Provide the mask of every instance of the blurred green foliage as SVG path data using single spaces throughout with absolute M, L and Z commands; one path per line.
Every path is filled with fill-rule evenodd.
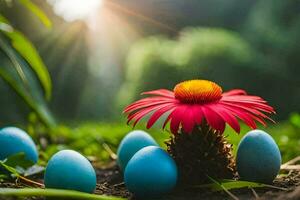
M 189 28 L 181 32 L 179 38 L 172 40 L 160 36 L 143 39 L 136 43 L 132 48 L 128 56 L 125 81 L 119 95 L 117 104 L 122 107 L 134 100 L 138 98 L 141 92 L 161 88 L 172 89 L 180 81 L 191 79 L 206 79 L 215 81 L 223 87 L 224 91 L 236 88 L 240 88 L 245 89 L 248 93 L 258 95 L 264 98 L 275 108 L 278 113 L 277 119 L 283 119 L 291 112 L 300 110 L 299 102 L 300 96 L 299 68 L 295 67 L 298 61 L 298 57 L 293 58 L 292 62 L 288 59 L 294 53 L 296 53 L 296 48 L 291 52 L 276 52 L 276 46 L 267 55 L 264 50 L 254 44 L 263 44 L 264 42 L 251 41 L 239 33 L 217 28 Z M 284 39 L 290 41 L 285 45 L 294 45 L 295 38 L 290 39 L 287 34 Z M 275 39 L 271 41 L 273 45 L 280 41 Z M 266 48 L 272 48 L 271 45 Z M 286 48 L 290 50 L 294 48 Z
M 237 77 L 245 76 L 248 72 L 252 70 L 252 60 L 256 57 L 253 51 L 246 41 L 241 38 L 239 34 L 228 30 L 216 28 L 188 28 L 182 32 L 177 40 L 172 40 L 161 37 L 153 37 L 142 40 L 132 47 L 128 57 L 125 83 L 121 91 L 120 98 L 123 104 L 127 104 L 138 97 L 137 95 L 142 92 L 153 89 L 165 88 L 172 89 L 178 82 L 189 79 L 207 79 L 216 81 L 225 88 L 238 87 L 242 85 L 243 79 L 237 79 Z
M 227 1 L 223 3 L 217 0 L 209 1 L 200 1 L 189 0 L 182 4 L 178 1 L 174 1 L 174 7 L 155 0 L 150 1 L 156 2 L 160 8 L 176 10 L 176 26 L 183 27 L 187 25 L 196 26 L 222 27 L 223 29 L 209 28 L 216 33 L 205 34 L 202 28 L 194 28 L 181 32 L 179 37 L 172 40 L 160 36 L 140 39 L 132 48 L 127 59 L 127 66 L 125 72 L 125 82 L 117 99 L 117 104 L 124 106 L 129 102 L 138 98 L 139 93 L 151 89 L 165 88 L 172 89 L 178 81 L 194 78 L 201 78 L 213 80 L 220 84 L 225 91 L 234 88 L 244 88 L 248 93 L 263 96 L 277 111 L 276 119 L 286 119 L 292 111 L 300 111 L 300 88 L 299 69 L 300 61 L 299 57 L 300 43 L 299 39 L 300 29 L 300 17 L 299 10 L 300 2 L 291 0 L 283 1 L 278 0 L 237 1 Z M 159 13 L 155 11 L 155 4 L 148 3 L 144 8 L 142 2 L 138 5 L 146 12 L 150 10 L 154 12 L 154 17 L 159 17 Z M 189 10 L 185 17 L 185 21 L 177 21 L 182 10 Z M 168 24 L 175 22 L 171 18 L 166 17 L 160 20 Z M 217 3 L 220 9 L 214 9 Z
M 299 78 L 300 70 L 299 66 L 300 62 L 299 52 L 300 48 L 300 40 L 299 36 L 300 32 L 300 13 L 298 8 L 300 7 L 300 1 L 288 0 L 284 1 L 276 0 L 260 0 L 253 6 L 252 10 L 249 14 L 248 18 L 240 32 L 262 58 L 256 65 L 260 71 L 252 75 L 256 78 L 250 90 L 256 91 L 260 94 L 264 94 L 276 109 L 278 115 L 284 118 L 288 117 L 291 112 L 300 112 L 300 80 Z
M 115 153 L 119 144 L 123 137 L 129 132 L 133 130 L 131 126 L 126 126 L 125 122 L 113 123 L 82 122 L 80 123 L 72 124 L 67 126 L 65 125 L 60 125 L 53 129 L 48 139 L 48 144 L 44 146 L 40 145 L 41 164 L 44 165 L 51 156 L 58 151 L 64 149 L 72 149 L 77 150 L 89 157 L 96 163 L 100 163 L 101 164 L 106 163 L 111 160 L 109 152 L 105 146 L 108 146 Z M 283 162 L 285 162 L 299 155 L 300 149 L 300 140 L 299 135 L 300 129 L 299 122 L 295 123 L 295 118 L 300 118 L 300 114 L 293 114 L 288 121 L 276 124 L 271 124 L 267 127 L 258 127 L 267 132 L 274 138 L 278 145 L 282 154 Z M 149 130 L 145 129 L 145 124 L 142 123 L 134 129 L 139 129 L 144 130 L 152 135 L 155 139 L 162 147 L 166 148 L 164 141 L 169 138 L 171 133 L 167 130 L 164 131 L 158 126 Z M 228 126 L 227 127 L 224 133 L 227 138 L 233 145 L 234 153 L 236 153 L 238 144 L 241 139 L 250 129 L 246 126 L 242 125 L 240 134 L 238 134 Z M 34 136 L 35 140 L 39 140 L 37 135 Z
M 225 91 L 234 88 L 242 88 L 253 94 L 261 96 L 276 108 L 278 119 L 283 120 L 287 118 L 291 112 L 300 111 L 300 91 L 299 70 L 300 60 L 298 54 L 300 50 L 299 33 L 300 29 L 299 10 L 300 2 L 292 0 L 247 0 L 243 1 L 229 0 L 225 2 L 218 0 L 188 0 L 184 1 L 178 0 L 169 1 L 153 0 L 142 1 L 134 0 L 111 0 L 127 9 L 135 12 L 173 28 L 167 30 L 140 17 L 107 7 L 105 8 L 119 21 L 124 21 L 124 27 L 113 20 L 109 25 L 101 25 L 105 17 L 94 18 L 99 26 L 94 27 L 107 31 L 109 37 L 101 35 L 102 31 L 93 33 L 83 21 L 65 22 L 61 17 L 56 16 L 51 6 L 46 1 L 30 0 L 44 10 L 51 20 L 53 29 L 49 30 L 43 26 L 49 22 L 39 20 L 43 19 L 40 14 L 30 12 L 22 5 L 28 0 L 6 0 L 14 3 L 10 6 L 5 6 L 0 1 L 0 12 L 8 18 L 13 26 L 31 40 L 41 56 L 51 75 L 53 82 L 53 97 L 49 107 L 58 120 L 118 120 L 122 107 L 132 100 L 138 98 L 138 94 L 144 90 L 155 89 L 162 87 L 172 89 L 178 81 L 194 78 L 201 78 L 210 79 L 220 84 Z M 0 91 L 8 95 L 0 100 L 0 108 L 5 115 L 0 116 L 2 122 L 18 122 L 26 117 L 29 110 L 3 85 Z M 132 28 L 131 32 L 126 33 L 128 27 Z
M 54 121 L 49 110 L 48 110 L 45 99 L 50 100 L 52 89 L 52 85 L 49 73 L 41 58 L 40 57 L 38 52 L 34 46 L 24 34 L 14 28 L 9 21 L 0 12 L 0 38 L 1 56 L 2 60 L 5 60 L 0 69 L 0 76 L 23 100 L 40 118 L 46 125 L 50 127 L 54 125 Z M 21 3 L 34 13 L 49 27 L 51 23 L 42 10 L 41 10 L 29 0 L 22 0 Z M 38 82 L 40 82 L 45 94 L 45 98 L 44 98 Z
M 42 158 L 41 164 L 45 164 L 44 160 L 46 161 L 55 153 L 60 150 L 69 148 L 80 151 L 82 153 L 87 156 L 90 156 L 92 159 L 101 163 L 106 162 L 110 159 L 110 155 L 106 147 L 108 146 L 115 153 L 119 144 L 122 138 L 129 132 L 133 130 L 130 126 L 126 126 L 125 122 L 121 123 L 109 123 L 87 122 L 80 122 L 82 123 L 67 125 L 59 125 L 49 133 L 44 135 L 41 135 L 31 129 L 30 134 L 33 135 L 36 140 L 39 140 L 45 136 L 48 142 L 44 147 L 40 146 L 40 154 Z M 157 140 L 159 144 L 164 145 L 164 139 L 168 137 L 168 133 L 158 129 L 153 129 L 155 130 L 150 131 L 152 136 Z M 142 125 L 136 128 L 140 129 L 144 129 Z

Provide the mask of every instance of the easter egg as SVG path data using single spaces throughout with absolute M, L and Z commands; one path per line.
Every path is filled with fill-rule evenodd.
M 52 156 L 47 165 L 44 176 L 44 183 L 46 188 L 66 189 L 71 190 L 75 190 L 83 192 L 92 193 L 96 186 L 96 174 L 94 169 L 89 161 L 83 156 L 79 153 L 75 151 L 71 150 L 62 150 Z
M 252 130 L 245 135 L 242 139 L 238 147 L 236 160 L 237 170 L 242 180 L 264 183 L 270 183 L 274 180 L 278 173 L 280 169 L 281 163 L 281 155 L 279 149 L 277 145 L 271 136 L 267 133 L 261 130 Z
M 24 131 L 16 127 L 7 127 L 0 129 L 0 160 L 2 160 L 8 157 L 18 153 L 24 153 L 26 158 L 34 163 L 38 162 L 38 152 L 36 146 L 33 141 L 31 137 Z
M 135 154 L 128 163 L 125 169 L 124 178 L 125 184 L 128 190 L 137 196 L 144 197 L 157 197 L 161 195 L 165 194 L 171 191 L 176 185 L 178 173 L 177 171 L 177 167 L 174 160 L 172 159 L 168 153 L 159 147 L 155 146 L 149 146 L 142 149 Z
M 149 134 L 144 131 L 140 130 L 134 130 L 136 131 L 132 131 L 125 136 L 121 142 L 117 151 L 118 159 L 117 161 L 120 168 L 124 171 L 125 168 L 128 162 L 136 152 L 143 148 L 147 146 L 159 146 L 156 142 Z

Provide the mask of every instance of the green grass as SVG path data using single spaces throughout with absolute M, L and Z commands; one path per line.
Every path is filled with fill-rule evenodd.
M 103 142 L 111 148 L 113 152 L 116 152 L 119 144 L 123 137 L 129 132 L 134 129 L 124 123 L 112 123 L 86 122 L 75 125 L 68 126 L 64 125 L 60 125 L 54 129 L 49 133 L 51 142 L 46 149 L 40 152 L 42 158 L 42 162 L 46 161 L 56 152 L 63 149 L 72 149 L 77 150 L 87 156 L 92 156 L 96 158 L 101 161 L 105 162 L 109 160 L 109 154 L 103 146 Z M 152 135 L 161 146 L 164 146 L 164 140 L 168 138 L 169 134 L 168 132 L 157 129 L 153 129 L 149 130 L 145 130 Z M 144 129 L 142 125 L 135 128 L 136 129 Z
M 80 151 L 82 153 L 87 156 L 92 156 L 103 162 L 109 161 L 109 154 L 105 149 L 102 144 L 105 143 L 115 152 L 116 152 L 118 145 L 123 137 L 129 132 L 133 130 L 131 126 L 127 126 L 125 122 L 98 123 L 100 122 L 84 122 L 74 125 L 68 126 L 64 125 L 60 125 L 50 133 L 52 144 L 50 144 L 46 150 L 41 153 L 45 161 L 54 153 L 59 150 L 69 148 Z M 275 124 L 271 124 L 267 127 L 258 127 L 267 132 L 275 139 L 282 153 L 283 163 L 295 157 L 300 154 L 300 128 L 299 124 L 295 123 L 291 120 Z M 244 125 L 242 125 L 241 132 L 240 134 L 235 133 L 228 125 L 224 134 L 233 146 L 234 152 L 236 152 L 238 143 L 241 139 L 250 129 Z M 153 136 L 162 147 L 165 147 L 164 142 L 169 136 L 170 132 L 162 130 L 157 126 L 149 130 L 144 129 L 146 125 L 142 124 L 134 128 L 145 130 Z

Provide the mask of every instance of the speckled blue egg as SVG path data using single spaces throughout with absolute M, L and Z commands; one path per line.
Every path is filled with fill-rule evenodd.
M 77 152 L 72 150 L 62 150 L 52 156 L 48 163 L 45 171 L 44 180 L 45 187 L 48 188 L 64 189 L 73 190 L 84 192 L 91 193 L 93 192 L 96 186 L 96 174 L 94 169 L 91 164 L 84 156 Z
M 263 183 L 270 183 L 274 180 L 278 173 L 280 169 L 281 163 L 281 155 L 278 147 L 276 143 L 271 136 L 267 133 L 261 130 L 252 130 L 245 135 L 242 139 L 238 147 L 236 160 L 237 170 L 242 180 L 258 182 Z
M 33 141 L 31 137 L 24 131 L 23 130 L 16 127 L 6 127 L 1 129 L 0 130 L 0 160 L 2 160 L 12 155 L 19 153 L 24 153 L 27 159 L 35 163 L 38 161 L 38 152 L 36 146 Z
M 120 168 L 124 171 L 125 168 L 127 164 L 134 154 L 141 149 L 148 146 L 159 146 L 156 142 L 149 134 L 144 131 L 140 130 L 134 130 L 136 131 L 132 131 L 125 136 L 121 142 L 117 151 L 118 159 L 117 161 Z
M 155 146 L 149 146 L 142 149 L 135 154 L 128 163 L 125 169 L 124 176 L 125 184 L 128 190 L 134 194 L 139 197 L 158 197 L 171 191 L 176 185 L 178 173 L 177 171 L 177 167 L 174 161 L 167 152 L 159 147 Z

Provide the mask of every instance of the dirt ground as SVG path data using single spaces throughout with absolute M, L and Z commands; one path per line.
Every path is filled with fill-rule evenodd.
M 300 200 L 300 170 L 289 170 L 288 174 L 287 176 L 277 177 L 273 185 L 283 189 L 258 188 L 252 189 L 245 189 L 231 190 L 232 194 L 239 199 L 259 199 L 263 200 L 276 199 L 276 200 L 287 199 Z M 98 180 L 100 180 L 97 186 L 96 193 L 99 194 L 106 194 L 120 196 L 125 197 L 131 199 L 137 199 L 126 190 L 121 173 L 115 165 L 112 165 L 105 169 L 99 170 L 97 172 Z M 223 192 L 211 192 L 206 189 L 194 189 L 182 188 L 178 187 L 170 194 L 159 199 L 164 200 L 181 200 L 186 199 L 193 200 L 197 200 L 201 199 L 206 200 L 214 200 L 233 199 L 233 197 L 230 197 L 227 193 Z
M 180 187 L 178 187 L 170 194 L 158 199 L 165 200 L 182 200 L 186 199 L 193 200 L 199 199 L 208 200 L 238 199 L 244 200 L 249 199 L 253 200 L 254 199 L 267 200 L 271 199 L 280 200 L 300 200 L 300 169 L 290 170 L 286 171 L 288 173 L 287 176 L 277 177 L 273 184 L 274 186 L 282 188 L 281 189 L 271 188 L 240 189 L 234 190 L 230 190 L 233 196 L 231 196 L 224 191 L 220 192 L 212 192 L 206 189 L 195 189 Z M 126 190 L 123 180 L 122 174 L 119 170 L 115 163 L 112 163 L 104 168 L 96 169 L 98 182 L 95 194 L 102 194 L 118 196 L 127 198 L 135 200 L 136 199 L 131 193 Z M 21 183 L 17 184 L 13 183 L 0 183 L 0 187 L 25 187 Z M 27 199 L 34 200 L 39 200 L 45 198 L 36 197 Z M 41 179 L 35 178 L 36 181 L 41 182 L 43 181 Z M 0 199 L 8 199 L 6 196 L 6 198 L 0 197 Z

